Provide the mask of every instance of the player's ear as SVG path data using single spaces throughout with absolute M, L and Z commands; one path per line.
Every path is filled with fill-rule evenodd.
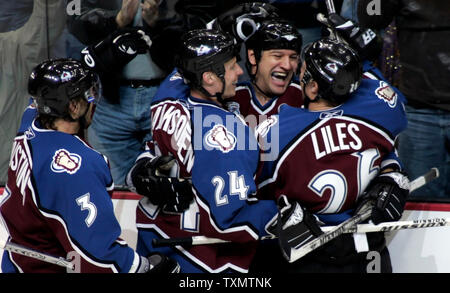
M 318 95 L 319 87 L 318 83 L 316 81 L 312 80 L 311 85 L 311 90 L 314 95 Z
M 307 98 L 308 97 L 312 100 L 313 100 L 317 97 L 319 89 L 318 83 L 316 81 L 312 80 L 306 85 L 305 91 L 306 91 Z
M 77 119 L 82 116 L 83 109 L 83 103 L 81 99 L 72 99 L 69 103 L 69 112 L 70 116 L 74 119 Z
M 255 53 L 253 49 L 249 49 L 248 51 L 247 49 L 248 62 L 249 60 L 250 64 L 254 66 L 257 65 L 255 54 Z
M 214 81 L 216 80 L 215 78 L 215 74 L 212 72 L 204 72 L 202 75 L 202 79 L 203 83 L 207 86 L 209 86 L 213 85 Z
M 257 63 L 255 53 L 256 52 L 252 49 L 248 49 L 247 52 L 248 62 L 250 63 L 251 67 L 251 74 L 255 75 L 256 73 L 257 67 L 256 69 Z

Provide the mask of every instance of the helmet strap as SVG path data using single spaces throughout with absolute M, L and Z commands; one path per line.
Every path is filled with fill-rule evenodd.
M 253 77 L 252 82 L 252 83 L 257 89 L 257 90 L 265 96 L 271 99 L 274 99 L 275 97 L 275 95 L 271 94 L 273 95 L 266 93 L 268 92 L 263 91 L 257 84 L 255 79 Z
M 223 85 L 221 91 L 214 94 L 209 93 L 202 85 L 198 86 L 198 90 L 208 97 L 211 98 L 216 97 L 218 102 L 223 106 L 225 105 L 225 102 L 223 98 L 223 94 L 225 90 L 225 81 L 224 77 L 219 77 L 221 80 Z
M 81 128 L 83 129 L 87 129 L 88 125 L 86 117 L 90 107 L 90 102 L 89 104 L 88 102 L 87 107 L 84 113 L 84 114 L 77 119 L 79 123 Z

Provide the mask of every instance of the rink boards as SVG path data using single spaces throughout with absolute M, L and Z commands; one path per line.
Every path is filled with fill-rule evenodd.
M 396 273 L 450 273 L 450 226 L 446 227 L 440 227 L 413 229 L 386 232 L 388 245 L 391 255 L 393 270 Z M 141 197 L 136 194 L 128 192 L 115 191 L 113 195 L 113 200 L 116 216 L 122 227 L 122 233 L 121 237 L 127 241 L 130 246 L 134 248 L 136 244 L 135 210 L 138 202 Z M 450 218 L 450 204 L 446 203 L 428 203 L 408 202 L 406 206 L 405 212 L 401 220 L 409 220 L 443 218 Z M 4 189 L 0 186 L 0 195 Z

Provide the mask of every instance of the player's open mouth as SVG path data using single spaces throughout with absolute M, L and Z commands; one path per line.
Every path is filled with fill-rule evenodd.
M 286 82 L 288 77 L 288 73 L 284 72 L 272 72 L 271 76 L 273 81 L 278 85 L 280 86 L 284 86 Z
M 273 72 L 271 76 L 276 79 L 278 79 L 282 81 L 285 81 L 288 76 L 289 75 L 285 72 Z

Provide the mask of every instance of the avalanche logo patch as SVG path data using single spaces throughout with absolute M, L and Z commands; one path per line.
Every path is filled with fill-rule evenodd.
M 61 173 L 65 172 L 69 174 L 74 174 L 78 171 L 81 166 L 81 158 L 82 157 L 77 154 L 73 153 L 69 153 L 66 149 L 60 149 L 55 152 L 51 165 L 51 169 L 52 171 L 57 173 Z
M 336 74 L 338 69 L 337 65 L 335 64 L 337 63 L 329 63 L 325 65 L 325 68 L 330 72 L 334 74 Z
M 380 81 L 379 87 L 375 90 L 375 94 L 379 97 L 378 98 L 384 101 L 392 108 L 396 107 L 397 101 L 397 94 L 386 82 L 382 81 Z
M 226 105 L 229 111 L 231 112 L 239 115 L 240 113 L 240 107 L 239 103 L 235 102 L 230 102 L 226 103 Z
M 293 35 L 283 35 L 285 36 L 281 36 L 289 41 L 291 41 L 297 38 L 297 36 Z
M 225 126 L 220 124 L 216 124 L 212 129 L 208 131 L 205 137 L 205 141 L 207 145 L 211 147 L 219 150 L 223 152 L 223 153 L 227 153 L 234 149 L 236 142 L 236 138 L 233 133 L 227 130 Z
M 61 81 L 65 82 L 71 79 L 72 78 L 72 74 L 70 72 L 66 71 L 64 71 L 61 76 L 60 79 L 61 77 Z
M 275 115 L 273 115 L 269 117 L 257 126 L 255 132 L 256 135 L 260 135 L 261 137 L 265 137 L 269 131 L 271 127 L 275 125 L 278 121 L 277 116 Z

